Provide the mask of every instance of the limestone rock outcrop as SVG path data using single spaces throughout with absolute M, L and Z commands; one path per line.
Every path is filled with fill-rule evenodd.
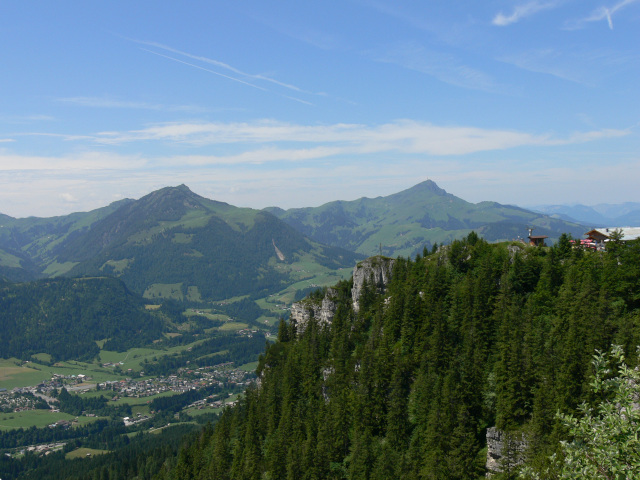
M 523 434 L 519 432 L 507 432 L 500 430 L 495 427 L 492 427 L 487 430 L 486 436 L 487 444 L 487 455 L 486 468 L 488 472 L 488 476 L 506 471 L 510 471 L 525 462 L 525 456 L 528 445 L 527 441 Z
M 327 288 L 326 292 L 323 298 L 319 301 L 311 297 L 308 297 L 301 301 L 292 304 L 290 314 L 290 319 L 295 322 L 299 334 L 303 333 L 312 317 L 315 318 L 320 326 L 325 326 L 331 324 L 337 307 L 335 301 L 337 293 L 334 288 Z
M 359 308 L 359 301 L 365 282 L 367 282 L 375 288 L 377 293 L 384 293 L 391 279 L 395 260 L 393 259 L 381 256 L 375 256 L 364 260 L 356 265 L 353 274 L 353 279 L 352 298 L 354 311 L 358 312 Z

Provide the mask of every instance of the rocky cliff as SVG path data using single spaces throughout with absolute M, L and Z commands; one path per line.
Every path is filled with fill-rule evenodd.
M 358 312 L 359 308 L 359 300 L 365 281 L 373 285 L 378 293 L 384 293 L 386 287 L 390 282 L 395 260 L 384 256 L 373 256 L 357 264 L 353 273 L 353 279 L 352 298 L 354 311 Z
M 354 310 L 357 312 L 359 308 L 359 299 L 366 281 L 373 285 L 379 295 L 384 293 L 390 281 L 395 260 L 386 257 L 376 256 L 367 259 L 357 264 L 353 272 L 353 279 L 352 298 Z M 336 310 L 336 291 L 329 287 L 323 297 L 315 297 L 311 295 L 300 302 L 292 303 L 290 315 L 290 320 L 296 323 L 298 334 L 304 332 L 311 318 L 316 319 L 319 325 L 323 326 L 331 324 Z
M 325 295 L 320 301 L 309 296 L 300 302 L 292 304 L 290 316 L 291 321 L 296 323 L 298 334 L 304 332 L 311 318 L 316 319 L 319 325 L 324 326 L 331 324 L 336 310 L 336 305 L 335 301 L 336 295 L 336 291 L 331 288 L 327 288 Z
M 526 439 L 522 433 L 516 432 L 505 432 L 494 427 L 492 427 L 487 430 L 486 436 L 487 444 L 487 455 L 486 468 L 488 472 L 488 476 L 495 474 L 506 472 L 512 472 L 514 468 L 524 463 L 526 450 L 528 446 Z

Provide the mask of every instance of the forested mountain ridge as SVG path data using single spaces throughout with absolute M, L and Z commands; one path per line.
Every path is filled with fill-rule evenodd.
M 0 214 L 0 277 L 15 281 L 23 281 L 55 273 L 55 254 L 53 250 L 64 244 L 69 237 L 81 235 L 88 230 L 97 222 L 132 200 L 125 199 L 111 204 L 105 207 L 88 212 L 75 213 L 64 216 L 45 218 L 31 217 L 18 219 Z
M 435 243 L 450 243 L 453 239 L 465 237 L 473 230 L 489 241 L 500 241 L 526 237 L 528 227 L 535 228 L 535 235 L 548 235 L 553 242 L 563 231 L 580 238 L 585 231 L 582 225 L 554 218 L 517 207 L 487 201 L 473 204 L 446 192 L 431 180 L 427 180 L 409 189 L 386 197 L 364 198 L 352 201 L 334 201 L 318 207 L 283 209 L 271 207 L 266 209 L 309 237 L 325 244 L 342 247 L 368 256 L 380 253 L 390 256 L 415 256 L 426 244 L 429 249 Z
M 0 358 L 16 357 L 28 361 L 32 355 L 43 353 L 50 355 L 52 362 L 71 359 L 90 361 L 101 352 L 95 342 L 103 340 L 107 349 L 122 351 L 132 347 L 149 344 L 154 340 L 161 338 L 166 326 L 160 315 L 145 310 L 142 298 L 130 292 L 122 282 L 116 279 L 104 277 L 100 278 L 72 279 L 59 278 L 16 284 L 0 284 Z
M 268 213 L 257 210 L 236 207 L 204 198 L 183 186 L 162 188 L 135 201 L 124 201 L 101 210 L 82 214 L 74 214 L 63 221 L 56 218 L 49 223 L 44 219 L 3 220 L 0 247 L 6 252 L 0 256 L 6 268 L 0 273 L 12 280 L 24 280 L 31 276 L 93 276 L 110 275 L 120 278 L 134 291 L 149 298 L 176 298 L 196 302 L 250 294 L 263 295 L 277 291 L 292 283 L 290 263 L 301 259 L 336 270 L 342 267 L 351 267 L 359 256 L 346 250 L 319 245 Z
M 572 250 L 565 236 L 551 249 L 487 243 L 471 233 L 467 238 L 413 260 L 399 258 L 395 263 L 393 277 L 384 295 L 366 287 L 360 297 L 358 313 L 353 310 L 350 282 L 341 282 L 331 292 L 337 307 L 331 324 L 323 328 L 312 318 L 300 336 L 294 323 L 281 323 L 277 344 L 269 345 L 259 364 L 260 386 L 247 392 L 243 403 L 234 410 L 225 413 L 213 430 L 205 430 L 198 440 L 185 447 L 174 465 L 167 464 L 159 479 L 213 478 L 220 479 L 472 479 L 486 476 L 486 430 L 494 425 L 501 431 L 526 436 L 528 465 L 543 466 L 567 434 L 556 418 L 556 412 L 576 413 L 579 403 L 598 401 L 588 386 L 593 374 L 589 365 L 595 350 L 608 351 L 612 343 L 622 345 L 632 364 L 637 364 L 636 347 L 640 342 L 640 242 L 609 245 L 607 253 Z M 493 478 L 515 478 L 517 469 L 505 464 L 503 473 Z

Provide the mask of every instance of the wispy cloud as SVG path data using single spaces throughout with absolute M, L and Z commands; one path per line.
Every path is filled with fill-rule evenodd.
M 191 165 L 252 164 L 275 162 L 296 162 L 341 156 L 350 156 L 355 159 L 372 154 L 391 153 L 439 156 L 462 155 L 527 146 L 551 146 L 585 142 L 605 138 L 620 137 L 629 134 L 628 130 L 599 130 L 577 133 L 567 137 L 560 137 L 550 134 L 535 134 L 517 131 L 458 126 L 441 126 L 409 120 L 402 120 L 375 126 L 359 124 L 303 125 L 265 120 L 251 123 L 174 123 L 155 125 L 144 129 L 121 132 L 103 132 L 90 136 L 55 135 L 65 140 L 86 141 L 90 143 L 115 146 L 140 142 L 157 142 L 194 147 L 217 147 L 225 154 L 181 156 L 177 164 Z M 22 163 L 7 159 L 0 168 L 19 168 Z M 170 164 L 175 162 L 175 158 L 157 158 L 153 161 Z M 73 159 L 85 166 L 85 156 Z
M 640 0 L 623 0 L 611 6 L 602 6 L 595 10 L 587 17 L 578 20 L 568 21 L 565 28 L 572 29 L 578 29 L 583 27 L 588 23 L 606 20 L 610 29 L 613 30 L 613 17 L 617 12 L 630 5 L 639 1 Z
M 6 138 L 0 138 L 0 143 L 8 143 L 16 141 L 14 140 L 16 139 Z
M 638 64 L 640 56 L 633 54 L 611 50 L 606 48 L 587 49 L 574 47 L 561 49 L 553 48 L 535 49 L 515 52 L 508 55 L 500 56 L 497 60 L 513 65 L 524 70 L 551 75 L 564 80 L 590 86 L 598 85 L 608 76 L 619 74 Z
M 530 2 L 516 6 L 511 14 L 506 15 L 500 11 L 493 19 L 492 24 L 496 26 L 507 26 L 511 24 L 516 23 L 525 18 L 533 15 L 541 11 L 556 8 L 563 2 L 559 1 L 551 1 L 543 2 L 535 0 Z
M 79 106 L 97 108 L 130 109 L 155 110 L 160 111 L 187 112 L 198 112 L 207 111 L 204 108 L 193 105 L 170 105 L 156 104 L 144 102 L 128 101 L 105 97 L 91 97 L 79 96 L 77 97 L 68 97 L 55 99 L 58 102 L 70 104 Z
M 371 57 L 378 62 L 394 64 L 432 76 L 445 83 L 459 87 L 490 92 L 503 92 L 507 90 L 504 86 L 499 85 L 489 74 L 466 65 L 459 61 L 453 54 L 434 51 L 412 42 L 391 46 L 385 50 L 368 53 Z

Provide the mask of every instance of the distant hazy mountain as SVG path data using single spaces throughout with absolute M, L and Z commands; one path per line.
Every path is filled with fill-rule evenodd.
M 349 249 L 365 255 L 378 254 L 381 248 L 383 253 L 390 256 L 413 255 L 436 242 L 440 244 L 465 236 L 473 229 L 489 241 L 509 240 L 528 236 L 527 227 L 534 227 L 534 235 L 548 235 L 551 242 L 564 232 L 580 237 L 584 232 L 584 226 L 514 206 L 503 205 L 493 202 L 470 203 L 446 192 L 429 179 L 409 189 L 387 197 L 363 198 L 352 201 L 337 201 L 313 208 L 297 208 L 285 210 L 273 207 L 266 209 L 309 237 L 320 242 Z
M 198 196 L 183 186 L 163 188 L 135 201 L 127 200 L 96 211 L 48 219 L 13 219 L 6 217 L 0 221 L 0 263 L 4 268 L 0 273 L 11 279 L 29 274 L 45 276 L 97 276 L 106 274 L 118 277 L 132 290 L 149 298 L 162 297 L 184 298 L 193 301 L 227 298 L 239 295 L 273 292 L 292 284 L 290 262 L 303 258 L 310 263 L 334 269 L 353 266 L 359 256 L 351 252 L 321 245 L 308 239 L 282 221 L 263 211 L 235 207 Z
M 593 206 L 577 205 L 543 205 L 532 207 L 530 209 L 552 216 L 570 221 L 579 222 L 591 227 L 628 226 L 640 226 L 640 203 L 634 202 L 627 202 L 620 204 L 601 204 Z

